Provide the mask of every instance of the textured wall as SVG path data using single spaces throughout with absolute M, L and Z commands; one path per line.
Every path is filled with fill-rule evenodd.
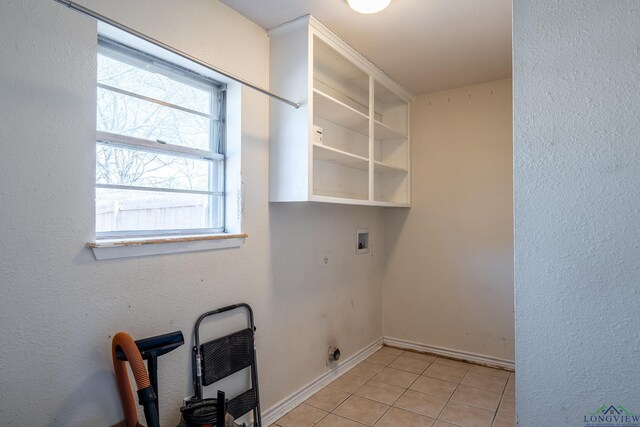
M 511 80 L 507 79 L 420 96 L 412 104 L 412 163 L 413 185 L 411 210 L 388 210 L 385 214 L 385 241 L 387 257 L 385 267 L 384 296 L 384 331 L 386 336 L 512 361 L 514 356 L 513 281 Z
M 638 103 L 640 99 L 640 3 L 634 0 L 603 1 L 591 0 L 539 1 L 515 0 L 514 8 L 514 107 L 516 347 L 518 420 L 520 426 L 584 426 L 584 414 L 590 414 L 602 405 L 622 405 L 632 412 L 640 413 L 640 381 L 638 375 L 640 340 L 640 243 L 640 119 Z
M 110 335 L 121 329 L 140 337 L 181 329 L 189 340 L 194 321 L 202 311 L 242 300 L 254 306 L 258 329 L 258 351 L 263 409 L 267 408 L 325 372 L 326 349 L 330 341 L 341 345 L 345 358 L 382 336 L 381 269 L 382 250 L 371 256 L 355 256 L 355 232 L 357 227 L 369 227 L 374 246 L 381 247 L 382 230 L 379 210 L 373 208 L 293 204 L 269 205 L 267 201 L 268 163 L 268 98 L 248 89 L 243 91 L 242 156 L 245 197 L 244 228 L 250 237 L 240 249 L 147 257 L 96 262 L 85 244 L 93 238 L 94 205 L 95 71 L 96 25 L 90 20 L 51 1 L 3 0 L 0 5 L 0 231 L 0 338 L 0 375 L 3 391 L 0 403 L 0 423 L 4 426 L 44 425 L 53 426 L 108 425 L 122 419 L 110 362 Z M 86 1 L 82 3 L 233 73 L 264 86 L 268 85 L 268 40 L 263 30 L 214 0 Z M 176 425 L 176 410 L 183 398 L 191 393 L 189 343 L 160 360 L 162 425 Z M 318 252 L 332 252 L 330 267 L 321 269 Z

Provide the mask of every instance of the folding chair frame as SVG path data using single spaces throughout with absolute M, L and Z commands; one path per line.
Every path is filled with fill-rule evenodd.
M 230 408 L 247 403 L 247 398 L 251 399 L 255 398 L 255 403 L 252 408 L 241 414 L 231 414 L 235 416 L 239 416 L 251 410 L 253 411 L 254 419 L 253 427 L 262 427 L 259 396 L 256 353 L 255 346 L 255 329 L 253 311 L 249 305 L 244 303 L 240 303 L 207 312 L 201 315 L 196 322 L 194 329 L 194 344 L 192 357 L 193 365 L 193 378 L 195 398 L 197 400 L 203 399 L 203 368 L 204 346 L 217 343 L 219 341 L 229 337 L 238 336 L 242 334 L 250 334 L 250 339 L 253 344 L 252 353 L 252 363 L 246 367 L 250 367 L 251 384 L 251 388 L 244 393 L 228 402 Z M 200 340 L 200 327 L 203 320 L 208 317 L 244 307 L 248 311 L 249 330 L 241 330 L 233 334 L 210 341 L 201 345 Z M 218 377 L 208 384 L 216 382 L 240 370 L 235 370 L 225 375 Z

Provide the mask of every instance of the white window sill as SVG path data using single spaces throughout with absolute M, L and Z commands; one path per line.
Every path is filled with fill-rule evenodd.
M 153 255 L 199 251 L 240 247 L 248 235 L 243 233 L 241 234 L 186 235 L 171 237 L 155 237 L 116 239 L 104 239 L 86 244 L 93 252 L 96 260 L 102 260 Z

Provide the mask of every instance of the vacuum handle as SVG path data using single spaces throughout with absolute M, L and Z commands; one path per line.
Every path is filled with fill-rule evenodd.
M 158 411 L 159 408 L 156 407 L 156 395 L 154 391 L 152 385 L 143 389 L 138 390 L 139 404 L 143 406 L 145 417 L 148 427 L 160 427 Z

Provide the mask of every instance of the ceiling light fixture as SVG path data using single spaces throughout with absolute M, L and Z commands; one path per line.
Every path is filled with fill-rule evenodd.
M 390 3 L 391 0 L 347 0 L 350 7 L 357 12 L 364 14 L 371 14 L 379 12 L 386 8 Z

